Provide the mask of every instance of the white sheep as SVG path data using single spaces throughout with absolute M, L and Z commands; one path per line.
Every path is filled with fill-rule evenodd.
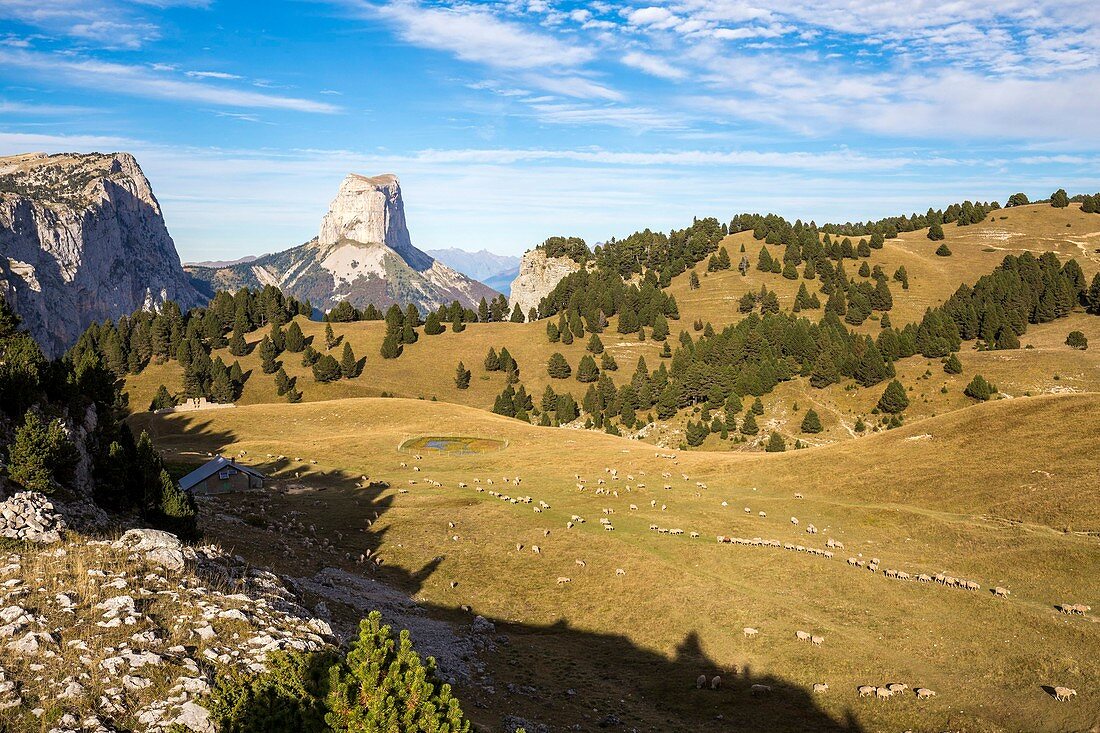
M 994 588 L 993 587 L 992 592 L 995 597 L 1006 598 L 1010 595 L 1011 591 L 1006 588 L 998 586 Z
M 743 632 L 745 637 L 754 637 L 759 634 L 759 630 L 755 628 L 751 627 L 744 627 Z
M 937 695 L 936 691 L 926 688 L 917 688 L 915 691 L 916 695 L 919 700 L 924 700 L 932 697 Z
M 754 696 L 770 694 L 772 692 L 772 688 L 770 685 L 760 684 L 753 684 L 751 687 L 751 692 Z
M 885 687 L 878 687 L 876 690 L 876 697 L 880 700 L 884 700 L 892 697 L 894 693 Z
M 1055 699 L 1058 701 L 1068 701 L 1069 697 L 1078 695 L 1077 694 L 1076 690 L 1068 687 L 1057 686 L 1055 689 Z
M 821 646 L 823 643 L 825 637 L 821 636 L 813 635 L 810 640 L 812 645 L 817 646 Z
M 615 572 L 616 572 L 616 576 L 625 576 L 626 572 L 625 570 L 621 568 L 617 568 Z
M 541 548 L 537 545 L 533 545 L 532 547 L 532 551 L 536 554 L 541 554 Z
M 873 685 L 862 685 L 858 687 L 858 696 L 861 697 L 874 695 L 877 691 L 877 687 Z
M 825 693 L 828 691 L 829 687 L 827 683 L 813 683 L 813 693 Z
M 908 685 L 904 683 L 890 683 L 886 685 L 887 689 L 894 693 L 900 693 L 908 689 Z
M 808 641 L 811 639 L 811 635 L 805 631 L 797 630 L 795 633 L 797 639 L 801 641 Z
M 791 516 L 790 520 L 793 525 L 797 525 L 799 524 L 799 520 L 795 517 Z
M 562 576 L 559 576 L 556 581 L 558 585 L 566 584 L 567 583 L 571 583 L 571 578 Z
M 722 681 L 720 676 L 716 675 L 710 680 L 710 690 L 718 690 L 720 687 Z

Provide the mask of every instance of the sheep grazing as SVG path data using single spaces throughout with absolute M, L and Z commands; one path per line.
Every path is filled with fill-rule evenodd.
M 637 511 L 638 507 L 634 504 L 630 504 L 628 508 L 632 511 Z
M 546 529 L 543 531 L 543 535 L 546 536 L 550 536 L 552 530 Z
M 450 581 L 450 588 L 453 589 L 457 587 L 458 585 L 457 581 Z
M 515 547 L 517 552 L 523 550 L 524 546 L 523 544 L 519 543 L 517 543 Z
M 862 685 L 858 687 L 858 696 L 861 697 L 870 696 L 875 694 L 877 690 L 877 687 L 873 685 Z
M 794 498 L 798 499 L 802 499 L 804 498 L 802 494 L 800 493 L 795 493 L 794 496 Z
M 853 557 L 849 557 L 847 560 L 847 564 L 851 566 L 855 566 L 859 563 L 858 562 L 857 558 Z
M 1010 595 L 1011 591 L 1003 587 L 997 586 L 991 591 L 995 597 L 1006 598 Z
M 1071 607 L 1071 612 L 1076 615 L 1084 615 L 1091 610 L 1091 606 L 1083 604 L 1073 604 Z
M 755 696 L 771 694 L 773 688 L 769 685 L 761 684 L 753 684 L 751 687 L 751 693 Z
M 604 527 L 605 531 L 614 531 L 614 526 L 610 524 L 605 524 Z
M 722 681 L 720 676 L 716 675 L 711 679 L 710 684 L 710 690 L 719 690 Z
M 811 639 L 811 635 L 805 631 L 797 630 L 795 633 L 797 639 L 801 641 L 808 641 Z
M 892 697 L 894 693 L 886 687 L 878 687 L 876 690 L 876 697 L 880 700 L 884 700 Z
M 799 520 L 795 517 L 791 516 L 790 520 L 793 525 L 797 525 L 799 524 Z
M 813 534 L 817 534 L 818 531 L 816 527 L 811 523 L 812 524 L 807 525 L 806 530 L 807 533 Z
M 1058 701 L 1068 701 L 1069 697 L 1078 695 L 1077 694 L 1076 690 L 1068 687 L 1058 686 L 1054 688 L 1055 692 L 1055 699 Z
M 706 684 L 707 680 L 705 675 L 702 674 L 697 677 L 696 684 L 696 689 L 703 689 Z
M 810 640 L 812 645 L 817 646 L 821 646 L 824 641 L 824 637 L 814 635 L 816 636 L 812 636 Z
M 813 693 L 825 693 L 828 691 L 829 687 L 827 683 L 813 683 Z
M 574 527 L 574 523 L 571 521 L 570 521 L 566 523 L 567 529 L 571 529 Z
M 689 535 L 692 538 L 699 538 L 701 534 L 697 531 L 691 531 Z
M 751 514 L 751 508 L 749 507 L 744 507 L 744 512 L 747 514 Z
M 743 632 L 745 637 L 754 637 L 759 634 L 759 630 L 755 628 L 749 627 L 744 627 Z
M 556 581 L 558 585 L 566 584 L 567 583 L 571 583 L 571 578 L 561 576 L 563 577 L 558 577 Z
M 764 518 L 768 517 L 765 511 L 761 511 L 757 514 L 759 514 L 759 517 Z
M 936 696 L 936 692 L 930 689 L 926 688 L 917 688 L 915 692 L 917 699 L 922 700 L 928 699 L 934 696 Z
M 577 559 L 575 562 L 578 566 L 583 567 L 581 568 L 586 567 L 586 563 L 585 561 L 581 559 Z
M 904 683 L 890 683 L 886 685 L 887 689 L 894 693 L 900 693 L 908 689 L 908 685 Z
M 625 570 L 621 568 L 617 568 L 615 572 L 616 572 L 616 576 L 625 576 L 626 572 Z
M 981 586 L 976 582 L 967 580 L 969 581 L 965 581 L 965 589 L 975 591 L 980 590 Z
M 532 551 L 536 554 L 541 554 L 541 549 L 539 546 L 535 545 L 533 546 L 532 547 Z

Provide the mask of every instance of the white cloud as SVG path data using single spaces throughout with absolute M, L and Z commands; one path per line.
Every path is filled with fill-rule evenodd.
M 140 97 L 171 100 L 177 102 L 197 102 L 224 107 L 278 109 L 310 113 L 335 113 L 341 111 L 339 107 L 323 102 L 211 85 L 196 81 L 186 81 L 159 74 L 145 66 L 133 66 L 84 58 L 19 51 L 0 50 L 0 63 L 35 74 L 50 83 Z
M 382 18 L 395 26 L 400 37 L 408 43 L 450 53 L 464 61 L 482 64 L 500 69 L 573 69 L 591 60 L 595 56 L 590 49 L 561 41 L 553 36 L 532 31 L 522 25 L 505 21 L 486 11 L 471 5 L 427 7 L 409 0 L 396 0 L 387 4 L 358 6 L 366 12 Z
M 225 72 L 211 71 L 197 71 L 193 70 L 184 72 L 186 76 L 194 78 L 207 79 L 230 80 L 237 80 L 242 78 L 241 76 Z
M 687 75 L 684 71 L 659 57 L 645 53 L 634 51 L 626 54 L 621 59 L 622 63 L 630 67 L 635 68 L 656 77 L 672 80 L 681 80 Z

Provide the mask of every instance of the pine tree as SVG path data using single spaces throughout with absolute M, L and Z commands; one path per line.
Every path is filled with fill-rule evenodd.
M 359 366 L 349 342 L 345 341 L 343 348 L 341 359 L 339 364 L 340 368 L 341 376 L 346 379 L 350 379 L 356 377 L 359 372 Z
M 482 296 L 478 308 L 478 321 L 482 323 L 488 322 L 490 319 L 490 311 L 486 299 Z
M 1075 330 L 1068 333 L 1065 343 L 1066 345 L 1079 350 L 1087 350 L 1088 346 L 1088 341 L 1084 334 L 1080 330 Z
M 618 371 L 618 365 L 612 354 L 605 350 L 601 355 L 600 368 L 603 371 Z
M 333 330 L 331 323 L 326 323 L 325 334 L 325 343 L 326 349 L 332 349 L 338 342 Z
M 259 353 L 261 361 L 261 367 L 264 374 L 272 374 L 280 367 L 276 361 L 277 351 L 269 336 L 265 335 L 259 346 Z
M 556 379 L 566 379 L 570 377 L 572 372 L 571 368 L 564 356 L 558 352 L 554 352 L 549 358 L 547 368 L 550 377 Z
M 590 338 L 586 346 L 586 349 L 593 354 L 600 354 L 604 352 L 604 346 L 598 334 L 592 333 Z
M 944 372 L 948 374 L 961 374 L 963 367 L 956 353 L 953 353 L 945 360 L 943 368 Z
M 241 332 L 235 330 L 228 342 L 228 347 L 231 354 L 235 356 L 243 356 L 247 354 L 248 350 L 247 344 Z
M 303 352 L 301 364 L 303 367 L 308 366 L 312 366 L 320 358 L 321 354 L 315 349 L 311 345 L 307 345 Z
M 525 323 L 525 317 L 521 308 L 518 302 L 517 302 L 512 312 L 510 320 L 514 323 Z
M 340 364 L 334 357 L 329 354 L 323 354 L 312 367 L 313 374 L 316 381 L 324 383 L 338 380 L 341 376 Z
M 663 358 L 671 358 L 672 354 L 670 344 L 666 341 L 663 345 L 660 355 Z
M 216 372 L 212 381 L 210 389 L 210 395 L 213 402 L 228 404 L 233 402 L 235 397 L 235 390 L 233 385 L 229 378 L 227 370 L 224 367 Z
M 662 390 L 659 396 L 656 407 L 658 417 L 663 420 L 668 420 L 675 416 L 679 409 L 679 395 L 678 391 L 674 385 L 669 382 Z
M 29 490 L 48 494 L 52 492 L 59 480 L 67 478 L 76 461 L 76 452 L 59 420 L 45 421 L 34 411 L 28 411 L 24 416 L 23 424 L 16 429 L 13 442 L 8 446 L 7 473 L 12 480 Z
M 949 257 L 952 253 L 946 243 L 942 243 L 936 250 L 935 253 L 937 256 L 944 257 Z
M 595 382 L 599 377 L 600 372 L 593 357 L 586 353 L 581 359 L 578 366 L 576 377 L 579 382 L 584 383 L 588 383 Z
M 166 470 L 162 469 L 159 474 L 160 491 L 159 503 L 155 510 L 155 518 L 160 525 L 186 539 L 194 538 L 197 534 L 197 510 L 193 498 L 179 487 Z
M 452 316 L 451 325 L 451 331 L 455 334 L 463 332 L 466 327 L 466 325 L 463 319 L 463 313 L 456 310 Z
M 692 270 L 689 277 L 689 290 L 696 290 L 701 287 L 699 278 L 697 272 L 694 270 Z
M 939 241 L 945 239 L 945 235 L 941 224 L 937 221 L 932 223 L 927 234 L 927 239 L 934 241 Z
M 974 399 L 981 401 L 987 401 L 998 392 L 995 387 L 982 377 L 979 373 L 972 380 L 964 390 L 964 394 Z
M 425 319 L 424 330 L 425 335 L 437 335 L 443 333 L 444 329 L 438 313 L 434 311 L 430 311 Z
M 153 411 L 175 407 L 178 403 L 174 396 L 168 390 L 165 385 L 161 384 L 158 389 L 149 407 L 149 411 Z
M 461 390 L 469 389 L 469 387 L 472 375 L 470 370 L 467 370 L 461 361 L 457 364 L 454 380 L 456 387 Z
M 749 411 L 743 420 L 739 431 L 744 435 L 756 435 L 760 432 L 753 412 Z
M 751 413 L 755 415 L 764 415 L 764 407 L 761 400 L 758 396 L 753 402 L 750 409 Z
M 1058 208 L 1066 208 L 1069 204 L 1068 196 L 1065 190 L 1060 188 L 1050 196 L 1050 203 L 1051 207 Z
M 822 432 L 823 428 L 818 415 L 814 409 L 809 409 L 805 415 L 801 423 L 800 430 L 804 433 L 816 434 Z
M 278 322 L 273 322 L 269 334 L 271 343 L 274 347 L 277 355 L 281 353 L 285 350 L 285 333 Z
M 772 432 L 765 447 L 765 452 L 784 452 L 786 449 L 786 444 L 784 438 L 777 432 Z
M 546 331 L 549 343 L 556 343 L 560 341 L 560 332 L 556 324 L 551 320 L 547 320 Z
M 276 393 L 280 396 L 284 395 L 293 387 L 293 382 L 287 374 L 284 369 L 280 368 L 275 374 Z
M 579 415 L 577 404 L 575 400 L 570 393 L 565 393 L 558 396 L 556 408 L 556 417 L 559 423 L 565 424 L 575 421 Z
M 286 351 L 294 353 L 299 353 L 303 351 L 306 345 L 306 340 L 300 326 L 296 321 L 292 321 L 288 327 L 284 339 L 284 347 Z
M 396 334 L 390 333 L 384 337 L 380 350 L 380 355 L 385 359 L 392 359 L 397 358 L 401 355 L 403 348 Z
M 494 348 L 490 347 L 488 352 L 483 362 L 485 371 L 490 372 L 499 371 L 501 368 L 501 364 L 498 356 Z
M 890 382 L 879 399 L 877 406 L 880 411 L 890 414 L 898 414 L 905 410 L 909 405 L 909 401 L 905 389 L 901 383 L 895 379 Z
M 389 626 L 382 624 L 381 613 L 374 611 L 360 624 L 360 633 L 342 663 L 333 666 L 329 675 L 325 722 L 331 730 L 347 733 L 374 731 L 419 731 L 435 733 L 469 733 L 471 728 L 449 686 L 436 680 L 434 659 L 430 658 L 423 662 L 413 648 L 409 632 L 403 629 L 395 642 Z

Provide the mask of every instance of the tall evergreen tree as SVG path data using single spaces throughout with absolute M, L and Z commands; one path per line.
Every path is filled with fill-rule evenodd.
M 805 414 L 800 427 L 801 432 L 805 433 L 814 434 L 822 432 L 823 428 L 818 415 L 815 410 L 810 409 Z
M 300 326 L 297 321 L 292 321 L 288 327 L 284 339 L 284 347 L 286 351 L 294 353 L 299 353 L 303 351 L 306 345 L 306 340 Z
M 877 405 L 878 409 L 889 414 L 897 414 L 903 412 L 909 405 L 909 400 L 904 387 L 896 378 L 889 383 L 880 398 Z
M 570 366 L 564 356 L 558 352 L 554 352 L 549 358 L 547 368 L 550 377 L 556 379 L 566 379 L 570 377 L 572 371 Z
M 592 356 L 586 353 L 581 359 L 578 366 L 576 377 L 579 382 L 586 383 L 595 382 L 599 377 L 600 372 Z
M 272 374 L 279 368 L 279 364 L 276 362 L 277 350 L 268 335 L 265 335 L 259 346 L 259 353 L 261 361 L 261 368 L 264 374 Z
M 339 366 L 342 378 L 349 379 L 358 376 L 359 370 L 358 362 L 353 352 L 350 342 L 345 341 Z
M 780 433 L 776 432 L 772 432 L 765 446 L 765 452 L 784 452 L 786 449 L 786 444 L 784 439 Z
M 454 380 L 456 387 L 461 390 L 469 389 L 469 387 L 472 375 L 470 370 L 466 369 L 462 361 L 459 361 L 456 370 Z

